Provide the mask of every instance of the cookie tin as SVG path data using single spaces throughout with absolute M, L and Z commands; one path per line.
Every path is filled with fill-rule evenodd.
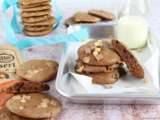
M 118 93 L 112 94 L 104 93 L 98 94 L 100 93 L 88 94 L 83 88 L 83 86 L 79 85 L 78 84 L 73 75 L 70 75 L 66 76 L 66 73 L 70 73 L 70 65 L 73 61 L 73 56 L 76 56 L 76 52 L 73 52 L 73 54 L 68 54 L 71 49 L 68 49 L 65 53 L 61 58 L 59 69 L 56 81 L 56 89 L 63 97 L 72 102 L 77 103 L 82 103 L 101 104 L 159 104 L 160 98 L 159 90 L 158 88 L 158 92 L 151 94 L 153 93 L 143 94 L 144 93 L 138 94 L 137 92 L 132 94 L 125 92 L 127 93 Z M 115 37 L 114 30 L 114 28 L 115 24 L 111 22 L 111 23 L 104 24 L 86 25 L 88 24 L 82 25 L 78 25 L 70 26 L 68 29 L 68 33 L 71 33 L 78 30 L 82 28 L 87 28 L 91 39 L 103 39 L 108 38 Z M 140 59 L 145 62 L 147 62 L 147 58 L 151 58 L 153 55 L 153 51 L 158 51 L 157 55 L 159 56 L 159 49 L 154 38 L 150 37 L 150 43 L 151 47 L 153 45 L 155 50 L 151 50 L 148 47 L 143 54 L 141 53 L 138 54 L 139 59 Z M 158 72 L 159 74 L 159 68 L 158 66 L 157 68 L 158 70 L 156 71 L 157 75 L 157 79 L 158 85 L 159 87 L 159 77 Z M 70 48 L 77 45 L 77 43 L 71 43 Z M 157 61 L 159 67 L 159 58 L 159 57 L 158 57 Z

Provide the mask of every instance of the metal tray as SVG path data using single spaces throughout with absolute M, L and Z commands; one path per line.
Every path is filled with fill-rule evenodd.
M 66 98 L 70 101 L 76 103 L 82 103 L 101 104 L 159 104 L 160 96 L 160 94 L 137 94 L 76 94 L 69 94 L 72 92 L 72 93 L 75 91 L 69 91 L 73 89 L 70 89 L 70 87 L 72 87 L 69 83 L 69 81 L 73 81 L 73 76 L 70 76 L 70 77 L 66 79 L 62 79 L 62 75 L 63 76 L 66 74 L 64 73 L 70 72 L 68 66 L 72 60 L 72 58 L 70 54 L 66 54 L 66 52 L 62 57 L 60 63 L 59 69 L 56 81 L 56 89 L 62 96 Z M 109 23 L 107 24 L 88 25 L 76 25 L 72 26 L 68 29 L 68 33 L 70 33 L 78 30 L 82 28 L 86 28 L 88 31 L 91 39 L 101 39 L 111 37 L 115 37 L 114 30 L 115 23 Z M 149 57 L 150 57 L 150 51 L 147 50 L 147 56 L 146 56 L 142 58 Z M 79 89 L 79 90 L 83 90 L 84 89 L 79 86 L 75 86 L 80 88 Z

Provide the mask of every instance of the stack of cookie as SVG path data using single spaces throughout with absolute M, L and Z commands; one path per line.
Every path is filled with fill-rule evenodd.
M 126 70 L 131 72 L 132 75 L 140 79 L 143 79 L 145 75 L 144 74 L 144 70 L 142 66 L 141 66 L 136 58 L 127 48 L 126 46 L 125 46 L 117 40 L 112 40 L 111 43 L 106 42 L 108 41 L 103 41 L 99 40 L 97 41 L 92 41 L 86 44 L 81 46 L 78 51 L 78 59 L 75 67 L 75 71 L 80 74 L 83 74 L 92 77 L 92 79 L 93 83 L 98 84 L 113 84 L 122 76 L 126 75 Z M 124 67 L 125 64 L 128 67 L 126 68 Z
M 23 80 L 8 81 L 10 82 L 0 86 L 0 91 L 3 92 L 3 96 L 1 96 L 0 107 L 0 120 L 50 120 L 51 118 L 55 118 L 61 111 L 62 106 L 60 102 L 55 98 L 51 96 L 44 93 L 42 92 L 49 90 L 49 86 L 45 82 L 55 78 L 57 73 L 58 65 L 59 64 L 54 61 L 48 60 L 41 60 L 35 59 L 37 60 L 33 60 L 27 61 L 20 65 L 17 69 L 17 73 L 15 73 L 23 79 Z M 7 99 L 9 99 L 7 102 L 3 100 Z M 2 105 L 2 99 L 5 104 Z
M 22 22 L 24 26 L 24 33 L 29 36 L 38 36 L 45 35 L 49 34 L 52 30 L 53 26 L 55 23 L 56 22 L 54 17 L 52 15 L 52 6 L 50 4 L 50 0 L 20 0 L 20 6 L 21 16 Z
M 122 63 L 120 58 L 118 54 L 108 47 L 109 43 L 105 42 L 107 41 L 97 40 L 99 41 L 93 41 L 81 46 L 78 51 L 78 58 L 77 63 L 75 69 L 77 73 L 84 74 L 92 77 L 93 79 L 93 83 L 100 84 L 112 84 L 116 82 L 119 78 L 120 77 L 119 70 L 122 66 Z
M 115 16 L 111 13 L 103 10 L 99 10 L 92 9 L 92 10 L 87 11 L 89 12 L 79 12 L 75 13 L 72 17 L 68 18 L 65 22 L 66 27 L 67 26 L 75 24 L 86 23 L 95 23 L 103 21 L 111 21 L 115 19 Z

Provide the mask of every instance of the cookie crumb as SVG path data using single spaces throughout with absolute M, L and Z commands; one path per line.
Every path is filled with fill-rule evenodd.
M 105 84 L 104 87 L 108 89 L 109 89 L 113 88 L 113 84 Z
M 136 49 L 137 52 L 141 52 L 144 51 L 145 47 L 141 48 Z
M 150 80 L 146 77 L 142 80 L 144 80 L 144 84 L 149 84 Z

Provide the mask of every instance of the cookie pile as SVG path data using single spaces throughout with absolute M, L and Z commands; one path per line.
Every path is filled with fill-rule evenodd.
M 121 66 L 121 60 L 118 54 L 106 46 L 108 46 L 108 43 L 105 41 L 97 40 L 99 41 L 93 41 L 81 46 L 78 51 L 78 58 L 77 63 L 75 69 L 77 73 L 84 74 L 91 76 L 93 79 L 93 83 L 100 84 L 112 84 L 116 82 L 119 78 L 120 77 L 119 73 L 119 69 Z
M 111 13 L 103 10 L 99 10 L 92 9 L 92 10 L 87 11 L 89 12 L 78 12 L 74 14 L 75 15 L 69 18 L 65 21 L 65 25 L 68 26 L 73 24 L 86 23 L 95 23 L 103 21 L 111 21 L 115 19 L 115 16 Z
M 144 78 L 144 71 L 136 59 L 131 53 L 128 49 L 119 42 L 115 40 L 111 40 L 113 41 L 110 43 L 104 40 L 99 40 L 97 41 L 92 41 L 86 44 L 81 46 L 78 51 L 78 59 L 75 67 L 75 71 L 80 74 L 83 74 L 92 77 L 92 82 L 96 84 L 113 84 L 118 81 L 120 77 L 126 75 L 127 72 L 126 71 L 124 67 L 124 66 L 126 63 L 131 73 L 136 77 L 142 79 L 140 78 Z
M 55 118 L 61 111 L 62 107 L 61 103 L 55 98 L 51 96 L 44 93 L 42 92 L 44 91 L 48 91 L 49 89 L 49 85 L 45 82 L 55 78 L 57 73 L 58 67 L 58 63 L 54 61 L 48 60 L 40 60 L 36 59 L 34 60 L 30 60 L 25 62 L 18 67 L 16 71 L 18 71 L 15 73 L 23 79 L 21 80 L 17 80 L 9 81 L 9 83 L 4 83 L 4 85 L 0 84 L 0 91 L 3 92 L 3 96 L 1 96 L 6 98 L 3 100 L 9 99 L 3 106 L 1 105 L 2 109 L 0 109 L 0 120 L 29 120 L 33 119 L 36 120 L 50 120 L 51 118 Z M 8 118 L 10 119 L 5 119 Z
M 54 17 L 52 15 L 52 6 L 50 4 L 50 0 L 20 0 L 20 6 L 21 16 L 22 22 L 24 26 L 24 33 L 29 36 L 40 36 L 49 34 L 52 30 L 55 23 L 56 22 Z

